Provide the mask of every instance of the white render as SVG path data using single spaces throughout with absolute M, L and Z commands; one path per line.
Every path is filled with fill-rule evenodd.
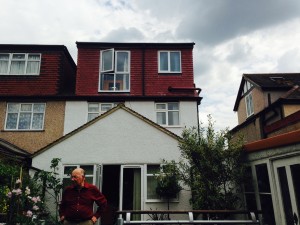
M 49 171 L 50 167 L 51 159 L 56 158 L 61 158 L 61 164 L 96 164 L 135 165 L 158 164 L 162 163 L 162 159 L 179 161 L 180 153 L 178 146 L 178 140 L 175 135 L 134 114 L 123 108 L 118 106 L 117 108 L 106 114 L 97 118 L 85 126 L 78 129 L 62 138 L 51 146 L 46 148 L 35 154 L 32 160 L 32 166 L 40 169 Z M 178 202 L 171 204 L 171 209 L 175 210 L 184 209 L 190 209 L 189 201 L 190 193 L 186 191 L 181 191 Z M 143 209 L 166 207 L 166 203 L 147 203 L 144 198 L 143 203 Z M 73 101 L 68 107 L 69 109 L 75 105 Z M 76 102 L 80 105 L 85 104 L 82 102 Z M 143 189 L 146 188 L 144 184 Z
M 66 134 L 81 126 L 87 122 L 88 114 L 88 102 L 84 101 L 67 101 L 66 104 L 65 115 L 64 134 Z M 193 126 L 197 126 L 198 122 L 197 109 L 197 101 L 180 101 L 179 105 L 180 121 L 180 125 L 172 127 L 169 126 L 165 128 L 176 134 L 180 136 L 184 128 L 190 128 Z M 155 102 L 153 101 L 126 101 L 125 106 L 135 111 L 145 117 L 156 123 Z

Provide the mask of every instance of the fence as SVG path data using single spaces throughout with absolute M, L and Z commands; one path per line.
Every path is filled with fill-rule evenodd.
M 233 210 L 202 210 L 180 211 L 152 210 L 146 211 L 142 211 L 127 210 L 123 211 L 118 211 L 119 216 L 118 221 L 118 225 L 135 224 L 151 224 L 155 225 L 166 224 L 260 224 L 258 214 L 261 214 L 261 211 L 257 211 L 249 212 L 251 211 Z M 180 214 L 185 215 L 189 218 L 185 220 L 178 220 L 170 219 L 169 214 Z M 148 215 L 149 219 L 145 220 L 133 220 L 133 215 L 144 215 L 142 214 Z M 161 219 L 163 215 L 169 215 L 165 219 Z

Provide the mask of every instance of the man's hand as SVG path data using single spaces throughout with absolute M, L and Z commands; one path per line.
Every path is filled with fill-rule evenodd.
M 97 219 L 94 215 L 91 219 L 94 224 L 97 222 Z

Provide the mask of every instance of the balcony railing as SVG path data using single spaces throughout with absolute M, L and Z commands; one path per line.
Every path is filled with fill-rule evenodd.
M 143 211 L 129 210 L 123 211 L 118 211 L 119 216 L 118 221 L 118 225 L 133 224 L 188 224 L 260 224 L 259 217 L 258 215 L 261 214 L 261 211 L 254 211 L 232 210 L 199 210 L 181 211 L 159 210 L 147 210 Z M 173 214 L 180 214 L 184 215 L 189 219 L 171 219 L 169 216 Z M 133 215 L 147 215 L 149 219 L 143 220 L 133 220 Z M 155 218 L 162 218 L 163 214 L 165 219 L 152 219 Z

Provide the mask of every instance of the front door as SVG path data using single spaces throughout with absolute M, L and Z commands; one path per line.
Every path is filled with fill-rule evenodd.
M 282 159 L 274 161 L 273 165 L 276 185 L 277 192 L 279 199 L 279 205 L 281 217 L 281 225 L 299 225 L 299 218 L 300 196 L 300 156 L 290 157 L 291 158 Z

